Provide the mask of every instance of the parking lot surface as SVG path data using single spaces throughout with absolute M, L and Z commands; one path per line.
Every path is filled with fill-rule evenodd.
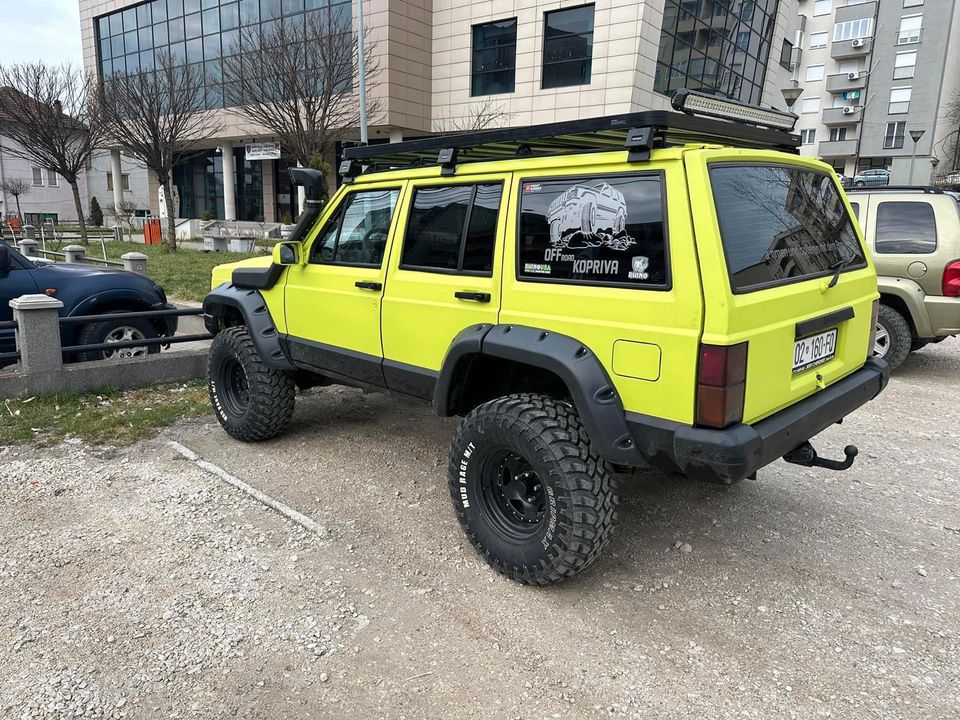
M 960 428 L 960 341 L 950 340 L 912 355 L 877 400 L 821 435 L 814 444 L 823 455 L 840 458 L 847 442 L 860 446 L 859 461 L 845 474 L 776 463 L 734 487 L 710 486 L 651 471 L 622 477 L 618 533 L 601 560 L 579 578 L 547 589 L 528 588 L 503 579 L 479 560 L 457 526 L 446 488 L 446 453 L 456 420 L 434 418 L 426 407 L 339 387 L 302 396 L 290 431 L 269 444 L 243 445 L 230 439 L 212 419 L 169 427 L 158 437 L 123 450 L 66 443 L 52 449 L 0 448 L 0 717 L 258 718 L 960 718 Z M 166 445 L 171 439 L 324 525 L 326 536 L 311 533 L 188 462 Z

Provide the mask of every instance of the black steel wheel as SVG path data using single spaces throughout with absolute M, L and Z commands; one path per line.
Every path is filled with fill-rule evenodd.
M 473 546 L 492 567 L 511 578 L 527 584 L 546 585 L 579 573 L 596 559 L 612 535 L 617 499 L 612 476 L 591 446 L 576 410 L 568 403 L 541 395 L 522 394 L 497 398 L 476 408 L 464 418 L 451 446 L 448 477 L 451 496 L 459 521 Z

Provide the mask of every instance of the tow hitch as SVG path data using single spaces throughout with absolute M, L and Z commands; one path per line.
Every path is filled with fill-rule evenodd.
M 822 467 L 828 469 L 840 471 L 848 469 L 852 466 L 858 454 L 858 448 L 853 445 L 849 445 L 844 448 L 845 461 L 838 461 L 819 457 L 810 442 L 806 441 L 783 456 L 785 462 L 811 467 Z

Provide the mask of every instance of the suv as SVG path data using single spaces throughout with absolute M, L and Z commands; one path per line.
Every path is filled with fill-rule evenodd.
M 960 333 L 960 195 L 932 187 L 892 187 L 848 190 L 851 207 L 858 217 L 877 269 L 880 298 L 875 354 L 885 359 L 892 368 L 899 366 L 911 351 Z
M 282 433 L 293 413 L 296 387 L 338 383 L 386 391 L 429 402 L 440 416 L 463 416 L 449 453 L 448 484 L 456 515 L 475 549 L 497 570 L 524 583 L 545 584 L 573 575 L 592 562 L 610 538 L 617 502 L 612 470 L 652 466 L 720 483 L 734 483 L 780 457 L 801 465 L 846 469 L 857 452 L 849 445 L 841 462 L 818 457 L 808 440 L 878 394 L 886 383 L 886 363 L 870 358 L 877 296 L 876 274 L 830 167 L 796 153 L 797 137 L 779 130 L 667 112 L 646 112 L 535 127 L 498 130 L 349 149 L 340 170 L 346 182 L 323 209 L 318 200 L 324 178 L 309 169 L 290 169 L 294 182 L 305 186 L 307 205 L 292 240 L 275 246 L 272 262 L 253 259 L 215 268 L 204 306 L 206 326 L 216 335 L 209 356 L 209 390 L 216 417 L 230 435 L 244 441 L 262 441 Z M 749 118 L 792 125 L 793 116 L 751 107 Z M 603 221 L 585 223 L 583 207 L 604 197 Z M 708 107 L 738 114 L 743 106 L 710 98 Z M 704 96 L 683 92 L 673 101 L 684 110 Z M 581 210 L 557 212 L 559 201 Z M 617 232 L 621 197 L 625 223 Z
M 158 318 L 110 319 L 110 313 L 175 309 L 167 300 L 163 288 L 143 275 L 127 271 L 76 264 L 55 263 L 26 257 L 0 239 L 0 323 L 12 320 L 13 314 L 8 301 L 21 295 L 42 293 L 51 294 L 64 303 L 59 313 L 62 317 L 102 315 L 102 319 L 81 323 L 61 323 L 61 346 L 66 347 L 174 336 L 178 325 L 177 317 Z M 159 351 L 157 344 L 143 347 L 127 347 L 117 350 L 85 351 L 66 358 L 71 361 L 126 358 Z M 0 328 L 0 355 L 14 353 L 16 346 L 14 328 Z M 13 359 L 0 359 L 0 367 L 14 363 Z

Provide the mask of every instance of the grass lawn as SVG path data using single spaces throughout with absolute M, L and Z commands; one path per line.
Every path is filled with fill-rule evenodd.
M 211 270 L 217 265 L 233 262 L 264 254 L 226 253 L 205 252 L 181 248 L 172 253 L 164 246 L 150 246 L 137 243 L 123 242 L 105 242 L 108 259 L 119 259 L 124 253 L 132 251 L 141 252 L 148 255 L 148 273 L 151 278 L 162 286 L 170 298 L 201 302 L 210 288 Z M 92 241 L 87 252 L 88 257 L 102 257 L 102 250 L 99 242 Z
M 126 445 L 151 434 L 155 429 L 172 423 L 180 419 L 200 417 L 210 413 L 210 403 L 205 381 L 196 380 L 185 384 L 166 384 L 130 390 L 105 389 L 101 391 L 81 394 L 65 393 L 38 396 L 21 400 L 9 399 L 0 402 L 0 446 L 32 441 L 43 446 L 55 444 L 75 436 L 92 444 Z

